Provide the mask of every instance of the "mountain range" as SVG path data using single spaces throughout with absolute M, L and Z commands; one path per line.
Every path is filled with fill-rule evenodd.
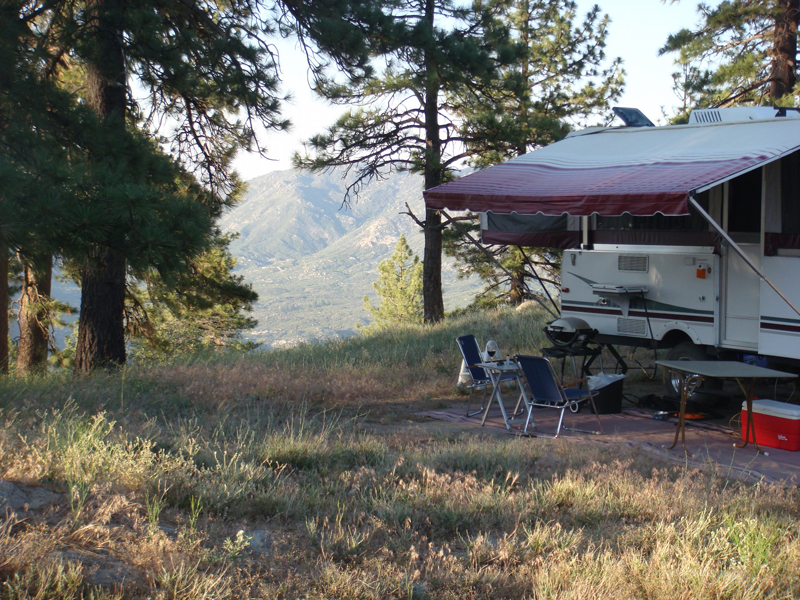
M 250 180 L 245 198 L 219 222 L 223 231 L 240 233 L 230 248 L 238 260 L 237 269 L 260 295 L 253 311 L 260 324 L 245 335 L 250 339 L 261 341 L 265 347 L 272 348 L 308 341 L 349 336 L 357 333 L 357 324 L 368 325 L 372 316 L 362 307 L 365 294 L 376 304 L 377 299 L 371 284 L 376 280 L 378 263 L 391 255 L 401 234 L 405 235 L 410 246 L 421 258 L 424 242 L 420 227 L 407 215 L 406 202 L 416 216 L 424 217 L 421 176 L 404 173 L 394 174 L 368 185 L 347 205 L 343 203 L 346 185 L 340 173 L 315 174 L 285 169 Z M 467 305 L 481 286 L 476 279 L 458 280 L 454 262 L 446 260 L 443 266 L 443 285 L 446 310 Z

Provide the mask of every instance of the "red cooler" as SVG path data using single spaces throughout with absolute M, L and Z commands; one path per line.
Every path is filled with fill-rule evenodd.
M 752 404 L 753 410 L 753 421 L 758 445 L 792 451 L 800 451 L 800 406 L 772 400 L 754 400 Z M 748 422 L 748 413 L 746 409 L 746 402 L 743 402 L 741 416 L 742 437 L 744 438 Z

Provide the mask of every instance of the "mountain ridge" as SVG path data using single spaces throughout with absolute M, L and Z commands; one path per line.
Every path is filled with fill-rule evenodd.
M 245 337 L 263 342 L 265 347 L 272 348 L 303 342 L 355 335 L 358 324 L 367 325 L 371 317 L 363 307 L 363 295 L 369 296 L 374 303 L 377 299 L 371 284 L 377 279 L 377 264 L 391 255 L 401 233 L 417 254 L 422 255 L 424 240 L 419 226 L 405 214 L 406 202 L 417 215 L 424 213 L 421 177 L 406 173 L 393 174 L 364 187 L 359 197 L 348 206 L 343 204 L 346 184 L 339 173 L 316 174 L 288 170 L 269 173 L 248 182 L 248 190 L 242 201 L 221 219 L 219 225 L 223 232 L 238 232 L 240 237 L 231 244 L 231 252 L 238 258 L 237 273 L 244 276 L 261 296 L 252 313 L 260 324 Z M 457 279 L 457 272 L 452 261 L 444 260 L 443 283 L 447 310 L 468 304 L 480 287 L 478 282 Z

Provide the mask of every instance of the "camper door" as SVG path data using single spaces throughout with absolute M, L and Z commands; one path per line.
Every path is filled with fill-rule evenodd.
M 722 271 L 720 295 L 720 346 L 758 352 L 760 308 L 760 278 L 735 251 L 724 244 L 722 250 Z M 711 200 L 712 216 L 715 211 L 715 203 L 720 203 L 723 228 L 757 266 L 761 265 L 762 195 L 762 169 L 758 168 L 723 184 L 712 191 Z

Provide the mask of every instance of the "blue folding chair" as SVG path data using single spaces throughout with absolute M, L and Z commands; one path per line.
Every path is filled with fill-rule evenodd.
M 596 393 L 589 390 L 577 389 L 559 386 L 555 371 L 547 358 L 535 356 L 517 355 L 516 359 L 531 390 L 528 409 L 528 421 L 525 426 L 525 432 L 532 417 L 531 407 L 553 408 L 560 411 L 558 426 L 554 438 L 559 436 L 562 426 L 565 412 L 568 408 L 575 413 L 579 412 L 581 403 L 590 402 L 600 427 L 600 431 L 589 431 L 565 427 L 567 430 L 598 434 L 602 434 L 602 424 L 597 413 L 593 398 Z
M 474 335 L 470 334 L 469 335 L 458 337 L 456 341 L 471 378 L 471 383 L 466 386 L 470 391 L 467 408 L 466 416 L 470 417 L 484 412 L 488 392 L 493 389 L 493 383 L 489 374 L 481 367 L 476 365 L 484 362 L 481 353 L 479 345 Z M 469 411 L 472 395 L 475 389 L 479 389 L 483 391 L 483 396 L 480 409 L 473 412 Z M 516 379 L 513 375 L 505 375 L 501 377 L 500 382 Z

